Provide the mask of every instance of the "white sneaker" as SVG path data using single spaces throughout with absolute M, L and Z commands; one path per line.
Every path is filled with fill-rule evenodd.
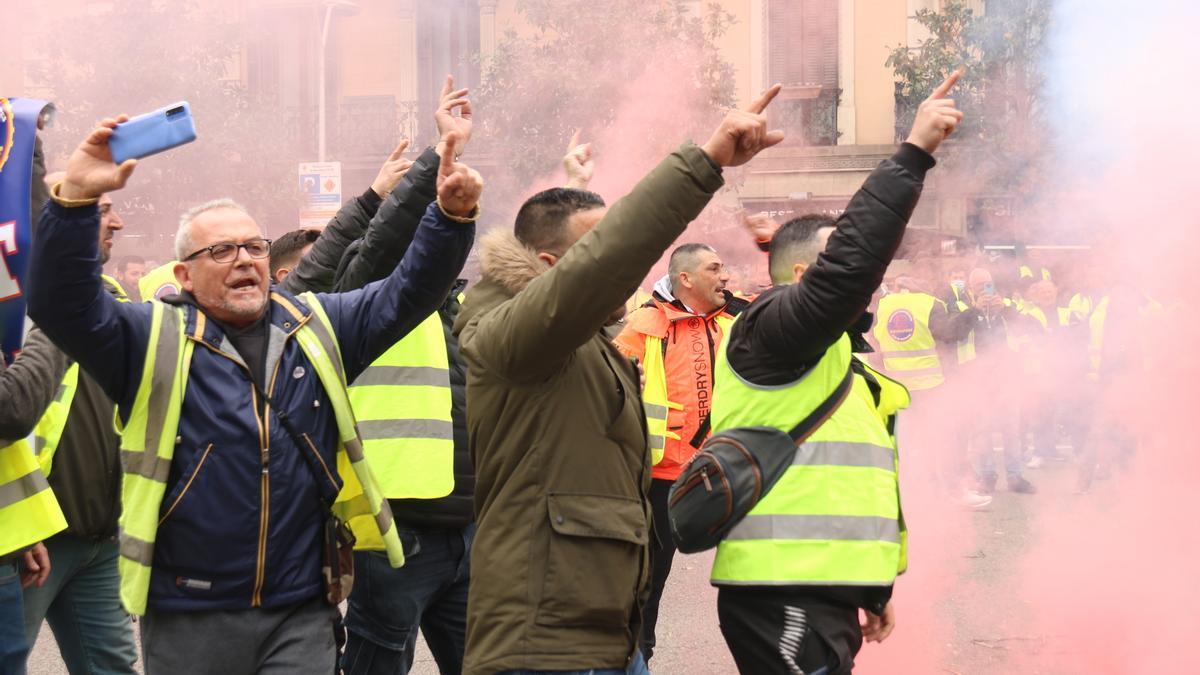
M 980 510 L 985 508 L 991 504 L 993 500 L 993 496 L 982 494 L 972 489 L 966 489 L 959 501 L 960 505 L 971 510 Z
M 1026 463 L 1026 468 L 1033 469 L 1038 469 L 1043 467 L 1046 461 L 1041 456 L 1035 455 Z

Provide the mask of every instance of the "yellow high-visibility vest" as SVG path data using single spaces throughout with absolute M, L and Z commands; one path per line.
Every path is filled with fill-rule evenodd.
M 170 261 L 162 265 L 146 272 L 138 282 L 139 294 L 143 301 L 160 299 L 165 295 L 172 295 L 180 292 L 180 288 L 174 274 L 174 267 L 177 261 Z
M 119 544 L 120 599 L 128 612 L 141 615 L 145 612 L 161 506 L 167 485 L 194 345 L 203 333 L 203 320 L 198 321 L 194 335 L 185 334 L 185 311 L 155 300 L 142 378 L 122 436 L 122 511 L 119 522 Z M 388 505 L 365 457 L 348 396 L 339 347 L 332 326 L 315 295 L 306 292 L 299 297 L 313 313 L 306 315 L 281 294 L 272 293 L 272 300 L 286 308 L 299 324 L 293 336 L 318 375 L 332 406 L 339 434 L 338 471 L 344 483 L 333 509 L 358 532 L 373 532 L 380 548 L 385 549 L 393 567 L 400 567 L 405 560 Z M 164 417 L 150 420 L 151 400 Z
M 906 533 L 900 510 L 897 451 L 892 435 L 894 414 L 910 402 L 904 386 L 883 376 L 877 376 L 882 392 L 877 405 L 865 377 L 853 372 L 850 390 L 839 407 L 797 448 L 793 462 L 781 478 L 718 546 L 710 580 L 717 585 L 801 586 L 806 585 L 888 586 L 906 567 Z M 730 366 L 722 343 L 714 381 L 713 432 L 746 426 L 770 426 L 787 432 L 836 392 L 851 368 L 851 344 L 845 335 L 830 347 L 814 367 L 790 385 L 763 387 L 744 381 Z
M 974 339 L 974 329 L 972 329 L 966 338 L 958 342 L 957 353 L 959 364 L 963 364 L 976 359 L 976 353 Z M 1006 339 L 1009 349 L 1016 350 L 1019 348 L 1019 341 L 1007 331 L 1007 324 L 1005 320 L 1006 334 Z M 969 307 L 965 301 L 959 299 L 957 306 L 960 312 L 965 312 Z M 1015 304 L 1009 299 L 1005 297 L 1004 301 L 1005 307 L 1011 307 Z
M 935 340 L 928 324 L 932 310 L 941 301 L 926 293 L 903 291 L 889 294 L 880 299 L 877 310 L 877 321 L 873 332 L 879 347 L 884 371 L 911 390 L 927 390 L 941 385 L 945 380 Z
M 1030 279 L 1034 278 L 1034 271 L 1029 265 L 1022 265 L 1019 269 L 1019 276 L 1023 279 Z M 1041 279 L 1045 281 L 1052 281 L 1052 276 L 1050 270 L 1044 267 L 1040 267 L 1040 273 Z
M 349 388 L 349 397 L 363 441 L 363 449 L 387 499 L 411 498 L 432 499 L 449 495 L 454 488 L 452 398 L 447 347 L 441 318 L 437 311 L 365 369 Z
M 55 397 L 44 412 L 34 429 L 33 448 L 43 472 L 47 477 L 51 474 L 54 456 L 66 426 L 70 409 L 78 388 L 79 368 L 78 363 L 72 363 L 65 373 Z M 101 274 L 101 280 L 114 294 L 121 303 L 130 301 L 124 290 L 116 280 Z
M 1093 310 L 1093 304 L 1091 296 L 1081 293 L 1075 293 L 1071 298 L 1068 304 L 1068 308 L 1072 320 L 1079 322 L 1086 322 L 1090 316 Z
M 21 439 L 0 447 L 0 556 L 23 550 L 65 529 L 68 524 L 27 440 Z
M 669 410 L 683 410 L 684 406 L 680 403 L 669 400 L 667 380 L 664 357 L 664 339 L 658 336 L 646 335 L 643 367 L 646 379 L 646 385 L 642 393 L 644 410 L 646 415 L 650 448 L 652 456 L 652 465 L 658 465 L 665 455 L 666 440 L 679 441 L 683 438 L 669 430 Z M 734 318 L 723 314 L 713 319 L 722 330 L 723 339 L 727 339 Z
M 658 465 L 665 455 L 666 439 L 681 440 L 680 436 L 670 431 L 668 427 L 669 410 L 683 410 L 683 405 L 669 400 L 665 367 L 662 338 L 647 335 L 643 364 L 646 380 L 646 385 L 642 393 L 643 407 L 646 416 L 649 448 L 651 452 L 652 465 Z

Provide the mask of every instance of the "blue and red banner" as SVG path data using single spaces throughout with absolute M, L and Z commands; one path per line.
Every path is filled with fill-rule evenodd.
M 33 99 L 0 97 L 0 349 L 6 362 L 10 364 L 23 343 L 25 315 L 25 300 L 22 286 L 27 268 L 32 236 L 30 193 L 34 146 L 38 120 L 47 102 Z

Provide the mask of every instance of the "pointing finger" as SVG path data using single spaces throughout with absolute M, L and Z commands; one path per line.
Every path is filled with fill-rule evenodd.
M 567 152 L 569 153 L 581 144 L 580 143 L 581 129 L 576 128 L 572 135 L 568 145 Z
M 402 139 L 389 157 L 387 161 L 394 161 L 400 159 L 410 143 L 408 139 Z
M 453 76 L 449 74 L 445 78 L 444 84 L 439 97 L 444 99 L 453 89 Z
M 963 67 L 959 67 L 947 77 L 945 81 L 934 90 L 928 99 L 940 99 L 945 97 L 960 78 L 964 74 L 965 70 Z
M 457 132 L 452 132 L 445 137 L 446 148 L 440 159 L 439 172 L 440 176 L 447 177 L 454 173 L 455 157 L 458 145 L 461 137 Z
M 756 100 L 745 109 L 749 112 L 758 114 L 763 112 L 766 108 L 781 90 L 782 84 L 775 84 L 767 90 Z

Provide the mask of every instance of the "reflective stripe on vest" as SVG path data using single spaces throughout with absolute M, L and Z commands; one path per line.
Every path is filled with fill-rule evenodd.
M 203 314 L 198 317 L 195 337 L 184 334 L 185 310 L 154 301 L 149 338 L 140 384 L 122 434 L 122 511 L 119 522 L 119 546 L 120 596 L 125 609 L 134 615 L 145 613 L 155 541 L 163 498 L 167 485 L 194 346 L 203 330 Z M 313 312 L 307 317 L 287 298 L 272 292 L 271 300 L 286 308 L 301 325 L 293 335 L 316 372 L 331 403 L 339 433 L 338 469 L 344 484 L 333 510 L 354 527 L 356 535 L 372 535 L 395 568 L 403 564 L 403 552 L 386 501 L 364 457 L 346 392 L 344 369 L 331 325 L 313 294 L 300 296 Z
M 441 317 L 436 311 L 365 369 L 347 390 L 363 442 L 364 451 L 383 490 L 384 497 L 391 499 L 409 498 L 432 499 L 449 495 L 454 488 L 452 398 L 447 347 Z
M 79 370 L 78 363 L 72 363 L 65 373 L 55 397 L 44 412 L 34 429 L 33 448 L 43 472 L 46 476 L 50 476 L 53 466 L 53 458 L 67 424 L 69 412 L 78 388 Z M 115 279 L 101 274 L 101 280 L 120 302 L 130 302 L 129 298 L 119 283 Z
M 681 437 L 668 429 L 669 410 L 684 410 L 683 405 L 669 400 L 667 390 L 667 382 L 663 350 L 664 343 L 662 338 L 647 335 L 643 364 L 646 380 L 646 385 L 642 393 L 643 405 L 647 421 L 648 441 L 653 466 L 659 464 L 665 455 L 666 439 L 681 440 Z
M 652 465 L 658 465 L 665 455 L 667 441 L 687 442 L 679 435 L 669 430 L 669 422 L 670 410 L 684 410 L 684 405 L 669 400 L 667 378 L 664 357 L 664 340 L 658 337 L 646 335 L 643 366 L 646 377 L 646 386 L 643 392 L 643 404 L 646 414 L 650 448 L 652 453 Z M 722 313 L 713 319 L 721 330 L 721 341 L 727 337 L 734 318 Z
M 78 386 L 79 368 L 78 363 L 72 363 L 65 374 L 54 399 L 46 409 L 34 429 L 33 449 L 44 475 L 49 476 L 53 466 L 53 458 L 66 425 L 70 408 Z
M 767 494 L 718 546 L 711 579 L 716 585 L 890 585 L 905 566 L 905 535 L 900 513 L 897 459 L 894 443 L 883 420 L 909 401 L 904 387 L 881 375 L 878 379 L 883 392 L 878 407 L 864 377 L 856 374 L 849 395 L 824 423 L 797 448 L 791 465 Z M 800 380 L 784 386 L 762 387 L 746 382 L 731 369 L 722 344 L 714 381 L 713 432 L 744 426 L 770 426 L 786 432 L 828 397 L 850 368 L 851 350 L 849 338 L 843 335 Z
M 0 448 L 0 546 L 0 556 L 23 550 L 67 528 L 65 518 L 27 440 L 21 439 Z
M 934 338 L 928 326 L 928 321 L 935 304 L 941 302 L 929 294 L 913 292 L 901 292 L 887 295 L 879 301 L 877 313 L 878 319 L 873 331 L 880 348 L 884 368 L 888 374 L 904 383 L 908 387 L 915 390 L 933 389 L 943 383 L 944 377 Z

